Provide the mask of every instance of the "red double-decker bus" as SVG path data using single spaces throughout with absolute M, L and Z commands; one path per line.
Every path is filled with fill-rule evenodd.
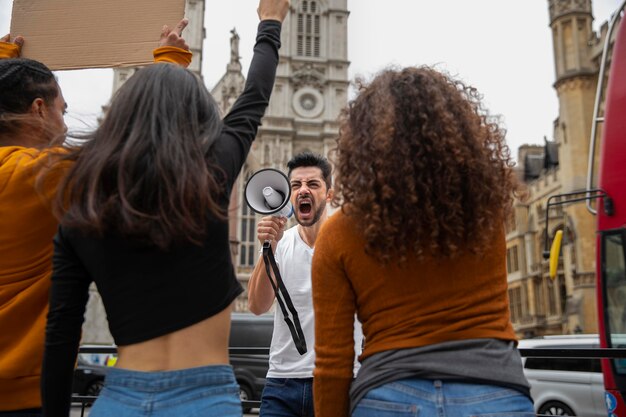
M 614 43 L 610 70 L 606 92 L 602 139 L 600 145 L 600 159 L 598 169 L 598 188 L 603 191 L 608 198 L 599 199 L 597 210 L 597 279 L 596 286 L 601 348 L 626 348 L 626 342 L 626 23 L 623 15 L 626 0 L 615 15 L 612 23 L 615 24 L 621 18 Z M 607 408 L 610 416 L 626 417 L 626 358 L 602 359 Z M 593 173 L 593 153 L 590 152 L 590 172 Z M 609 51 L 609 33 L 604 51 Z M 589 187 L 592 178 L 590 174 L 588 182 Z

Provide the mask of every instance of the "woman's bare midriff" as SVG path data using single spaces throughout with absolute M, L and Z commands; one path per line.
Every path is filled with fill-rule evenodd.
M 183 369 L 210 365 L 229 364 L 228 346 L 232 305 L 219 313 L 193 325 L 177 331 L 140 343 L 118 347 L 118 359 L 115 367 L 140 371 L 161 371 Z

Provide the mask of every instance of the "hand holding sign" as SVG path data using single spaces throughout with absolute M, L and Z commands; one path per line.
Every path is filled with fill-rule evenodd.
M 11 42 L 11 38 L 10 33 L 0 38 L 0 59 L 11 58 L 19 58 L 21 55 L 21 48 L 24 42 L 24 38 L 21 36 L 16 36 Z
M 24 43 L 24 38 L 21 36 L 17 36 L 11 41 L 10 33 L 4 36 L 5 37 L 0 38 L 0 42 L 11 43 L 16 45 L 21 48 Z
M 189 47 L 182 35 L 183 30 L 188 24 L 188 19 L 182 18 L 173 30 L 166 25 L 163 26 L 161 34 L 159 43 L 159 47 L 170 46 L 180 48 L 185 50 L 189 50 Z

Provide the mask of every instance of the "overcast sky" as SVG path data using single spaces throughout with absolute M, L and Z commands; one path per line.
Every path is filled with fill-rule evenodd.
M 350 15 L 348 22 L 348 45 L 351 80 L 357 75 L 370 77 L 389 65 L 402 66 L 427 64 L 454 74 L 475 87 L 483 94 L 486 105 L 492 114 L 501 115 L 507 134 L 507 140 L 516 156 L 518 146 L 524 143 L 542 143 L 544 135 L 552 139 L 552 123 L 558 114 L 558 101 L 552 85 L 555 77 L 547 0 L 355 0 L 348 0 Z M 209 89 L 223 76 L 230 55 L 230 30 L 235 26 L 240 36 L 240 53 L 245 74 L 248 68 L 257 23 L 256 8 L 259 0 L 206 0 L 203 76 Z M 92 124 L 112 92 L 112 69 L 56 72 L 69 107 L 67 122 L 70 127 L 78 127 L 85 123 Z M 593 0 L 594 30 L 598 28 L 620 4 L 622 0 Z M 0 0 L 0 34 L 9 33 L 12 0 Z

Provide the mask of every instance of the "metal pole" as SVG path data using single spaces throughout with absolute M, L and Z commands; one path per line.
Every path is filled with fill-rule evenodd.
M 593 186 L 593 180 L 595 153 L 597 126 L 600 121 L 604 121 L 604 118 L 598 117 L 599 109 L 602 98 L 602 93 L 604 85 L 604 75 L 606 71 L 606 63 L 613 31 L 619 18 L 626 5 L 626 0 L 624 0 L 611 19 L 605 40 L 601 59 L 596 93 L 593 114 L 590 141 L 588 168 L 587 183 L 586 187 L 589 191 Z M 591 200 L 588 200 L 586 204 L 587 208 L 590 213 L 595 215 L 597 212 L 591 205 Z M 587 193 L 588 198 L 591 193 Z

